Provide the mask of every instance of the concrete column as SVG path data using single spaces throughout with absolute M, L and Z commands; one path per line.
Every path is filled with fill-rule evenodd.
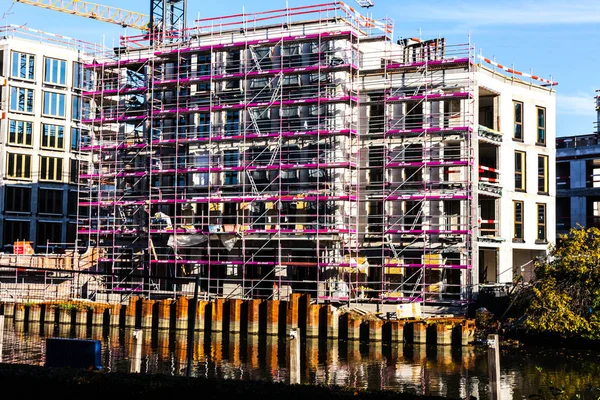
M 124 323 L 126 328 L 135 328 L 136 322 L 137 306 L 139 298 L 136 296 L 131 296 L 127 305 L 125 305 L 125 319 Z
M 14 317 L 15 303 L 9 302 L 5 302 L 4 305 L 4 316 L 7 318 L 12 318 Z
M 262 300 L 257 299 L 247 300 L 248 315 L 247 328 L 248 334 L 259 334 L 260 315 L 259 311 Z
M 290 334 L 294 333 L 291 338 L 288 342 L 289 350 L 289 384 L 301 384 L 301 348 L 300 343 L 301 341 L 299 328 L 295 327 L 290 329 Z
M 159 356 L 159 359 L 165 360 L 169 359 L 170 355 L 169 334 L 169 329 L 158 329 L 157 334 L 157 352 Z
M 321 305 L 317 304 L 309 304 L 307 310 L 306 336 L 307 337 L 319 337 L 319 317 Z
M 362 319 L 356 319 L 356 317 L 353 317 L 349 315 L 347 321 L 347 330 L 348 328 L 347 339 L 350 340 L 360 340 L 360 328 L 362 323 Z
M 111 304 L 109 307 L 109 321 L 110 326 L 119 326 L 120 324 L 120 320 L 121 304 Z
M 175 330 L 184 330 L 188 328 L 189 304 L 189 298 L 181 296 L 176 300 L 175 309 Z
M 202 300 L 198 300 L 196 308 L 196 312 L 195 329 L 197 331 L 204 331 L 206 327 L 205 328 L 206 313 L 206 309 L 208 305 L 208 301 Z
M 56 305 L 51 303 L 48 303 L 44 305 L 44 323 L 53 324 L 55 323 L 56 319 Z
M 279 310 L 280 300 L 267 300 L 266 303 L 266 331 L 267 335 L 278 335 L 279 315 Z
M 106 306 L 102 304 L 95 304 L 92 309 L 92 326 L 102 326 L 104 323 L 104 315 L 106 308 Z
M 339 338 L 339 311 L 331 306 L 329 304 L 326 309 L 327 333 L 327 338 Z
M 438 346 L 443 345 L 451 345 L 452 341 L 452 326 L 442 322 L 436 324 L 436 338 Z
M 223 332 L 223 314 L 224 298 L 217 298 L 212 302 L 211 319 L 211 331 L 216 332 Z
M 286 317 L 286 332 L 290 332 L 291 329 L 299 328 L 299 314 L 300 300 L 302 295 L 299 293 L 292 293 L 289 300 L 287 304 Z
M 140 328 L 132 332 L 132 354 L 130 368 L 130 373 L 141 373 L 142 352 L 143 336 L 143 332 Z
M 16 303 L 14 309 L 14 321 L 17 322 L 21 322 L 25 321 L 25 317 L 26 305 L 23 303 Z
M 404 322 L 398 321 L 390 321 L 391 329 L 391 339 L 392 343 L 400 343 L 404 341 Z
M 39 304 L 33 304 L 29 306 L 29 311 L 28 320 L 30 324 L 39 324 L 41 321 L 41 305 Z
M 381 341 L 382 339 L 383 321 L 379 319 L 375 320 L 369 320 L 369 341 Z
M 570 219 L 571 227 L 576 227 L 578 224 L 582 226 L 587 226 L 587 216 L 586 197 L 582 196 L 572 196 L 570 200 L 571 204 Z M 571 180 L 571 187 L 573 187 L 573 180 Z M 571 176 L 573 179 L 573 171 L 571 171 Z M 585 173 L 581 176 L 585 177 Z M 583 183 L 583 187 L 585 187 L 585 183 Z
M 426 344 L 426 335 L 427 327 L 425 323 L 418 322 L 414 322 L 412 323 L 413 329 L 413 343 L 420 344 Z
M 151 329 L 153 325 L 153 314 L 155 301 L 153 300 L 143 298 L 141 302 L 141 328 L 146 329 Z
M 239 333 L 241 330 L 241 309 L 243 301 L 240 299 L 229 299 L 229 332 L 234 333 Z
M 169 329 L 170 325 L 170 316 L 171 300 L 166 299 L 158 301 L 158 314 L 157 312 L 158 328 L 161 329 Z

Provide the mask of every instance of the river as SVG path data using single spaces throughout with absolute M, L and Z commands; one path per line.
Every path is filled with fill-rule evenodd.
M 359 388 L 388 389 L 463 399 L 472 397 L 483 400 L 489 399 L 487 348 L 480 346 L 433 346 L 335 340 L 302 339 L 300 354 L 300 378 L 302 383 L 347 386 Z M 173 375 L 187 375 L 187 332 L 176 333 L 160 330 L 142 331 L 141 359 L 133 360 L 133 329 L 60 325 L 29 325 L 6 319 L 0 350 L 0 362 L 9 363 L 45 365 L 45 339 L 52 337 L 100 340 L 102 368 L 109 372 L 130 372 L 135 364 L 140 372 Z M 529 399 L 538 394 L 544 399 L 585 399 L 600 399 L 600 385 L 600 353 L 591 351 L 561 350 L 530 347 L 510 348 L 502 347 L 500 355 L 501 400 Z M 276 382 L 289 382 L 288 355 L 289 339 L 281 337 L 202 332 L 195 335 L 191 372 L 193 376 L 210 377 L 224 379 L 261 380 Z M 553 386 L 563 392 L 551 394 Z

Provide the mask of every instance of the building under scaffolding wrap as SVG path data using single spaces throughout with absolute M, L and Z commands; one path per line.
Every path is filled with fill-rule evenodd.
M 199 274 L 202 294 L 230 297 L 286 299 L 290 293 L 309 293 L 320 301 L 466 304 L 481 283 L 510 281 L 534 255 L 543 255 L 554 234 L 554 188 L 549 169 L 554 163 L 554 90 L 476 64 L 472 45 L 451 45 L 442 38 L 431 40 L 405 39 L 394 42 L 392 22 L 368 19 L 341 2 L 318 5 L 197 20 L 194 27 L 174 33 L 172 40 L 153 41 L 148 35 L 124 38 L 111 57 L 98 55 L 87 67 L 95 78 L 94 90 L 86 93 L 89 131 L 82 148 L 91 151 L 91 164 L 80 176 L 87 192 L 81 194 L 80 240 L 106 250 L 98 268 L 109 275 L 108 287 L 148 295 L 180 287 L 173 277 L 190 279 Z M 535 150 L 547 159 L 541 165 L 532 153 L 527 160 L 538 173 L 525 177 L 514 155 Z M 524 228 L 523 211 L 545 203 L 543 220 Z M 516 133 L 516 105 L 521 105 L 521 138 L 502 138 Z M 530 186 L 516 187 L 512 171 L 531 182 Z M 544 141 L 539 143 L 539 121 L 544 121 Z M 535 116 L 534 103 L 545 113 Z M 539 180 L 547 182 L 540 192 Z M 519 205 L 521 224 L 515 214 Z

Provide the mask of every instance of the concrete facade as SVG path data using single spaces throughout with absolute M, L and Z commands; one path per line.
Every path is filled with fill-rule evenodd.
M 4 252 L 13 253 L 13 243 L 18 240 L 30 242 L 36 252 L 52 251 L 56 248 L 72 248 L 76 239 L 76 233 L 80 151 L 80 123 L 83 100 L 81 96 L 84 86 L 80 43 L 63 37 L 64 43 L 55 36 L 29 30 L 25 27 L 6 27 L 5 35 L 0 41 L 0 91 L 1 97 L 0 110 L 0 163 L 2 174 L 0 193 L 0 246 Z

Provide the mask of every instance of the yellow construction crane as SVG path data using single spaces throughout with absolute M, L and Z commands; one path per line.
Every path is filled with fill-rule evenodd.
M 144 31 L 147 31 L 150 23 L 150 16 L 137 12 L 125 10 L 119 8 L 97 4 L 79 0 L 13 0 L 14 2 L 21 3 L 80 16 L 105 22 L 117 24 L 123 27 L 129 27 Z
M 137 29 L 149 34 L 150 43 L 173 42 L 179 40 L 183 37 L 180 33 L 185 31 L 186 23 L 185 17 L 187 0 L 150 0 L 150 16 L 141 13 L 79 0 L 12 0 L 17 3 L 21 3 L 97 20 Z

